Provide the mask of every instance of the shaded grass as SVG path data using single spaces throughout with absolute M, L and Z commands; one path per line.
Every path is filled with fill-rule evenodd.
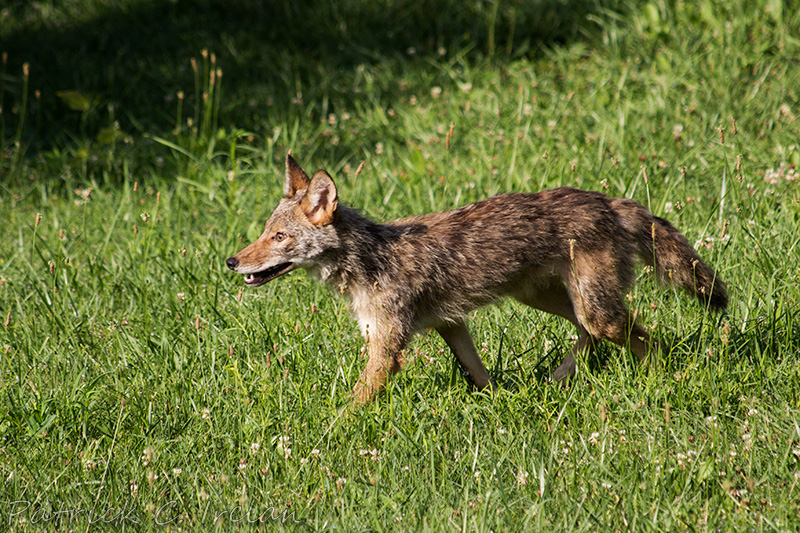
M 185 93 L 187 110 L 204 106 L 198 80 L 211 70 L 220 70 L 220 80 L 230 97 L 219 104 L 221 123 L 259 132 L 266 122 L 294 119 L 306 114 L 324 117 L 342 101 L 341 92 L 360 76 L 360 69 L 390 60 L 415 63 L 419 69 L 443 56 L 498 57 L 518 56 L 551 42 L 577 39 L 588 26 L 585 16 L 599 9 L 603 1 L 579 0 L 567 4 L 560 0 L 515 1 L 503 3 L 439 1 L 320 2 L 303 5 L 282 1 L 154 0 L 87 0 L 79 2 L 62 0 L 44 3 L 14 2 L 1 11 L 0 52 L 7 52 L 10 95 L 6 97 L 6 110 L 18 108 L 21 100 L 19 74 L 24 63 L 30 64 L 30 89 L 42 91 L 28 111 L 35 118 L 26 125 L 25 143 L 34 151 L 63 146 L 64 135 L 100 140 L 109 128 L 138 136 L 171 129 L 179 92 Z M 59 93 L 75 90 L 86 98 L 83 106 L 76 111 Z M 397 93 L 391 80 L 381 80 L 384 95 L 374 95 L 385 103 Z M 9 127 L 15 127 L 19 113 L 5 113 Z M 209 52 L 206 62 L 197 57 L 203 49 Z M 210 66 L 212 54 L 218 62 Z M 268 137 L 271 126 L 262 133 Z
M 133 529 L 245 527 L 253 520 L 290 528 L 335 529 L 795 529 L 797 524 L 800 398 L 797 268 L 798 220 L 797 143 L 797 17 L 774 3 L 663 3 L 624 12 L 597 10 L 598 37 L 552 44 L 538 55 L 495 62 L 455 51 L 409 61 L 389 56 L 342 73 L 317 64 L 320 80 L 298 103 L 284 102 L 246 125 L 227 119 L 223 108 L 247 106 L 247 100 L 223 83 L 217 105 L 196 107 L 190 100 L 212 85 L 207 72 L 187 94 L 178 128 L 143 128 L 150 140 L 135 135 L 106 146 L 88 130 L 73 143 L 28 156 L 10 149 L 0 201 L 6 215 L 0 250 L 0 370 L 2 389 L 0 413 L 0 518 L 13 529 L 125 525 Z M 696 303 L 669 289 L 657 289 L 645 272 L 630 297 L 645 325 L 674 348 L 651 367 L 637 367 L 628 353 L 609 346 L 570 389 L 554 387 L 542 378 L 571 344 L 567 324 L 509 303 L 475 313 L 470 325 L 488 368 L 507 384 L 494 396 L 470 392 L 442 341 L 433 335 L 421 336 L 409 348 L 410 363 L 377 402 L 348 415 L 348 392 L 362 368 L 361 342 L 346 303 L 299 272 L 251 292 L 224 269 L 223 259 L 259 234 L 267 212 L 281 194 L 281 161 L 289 147 L 307 168 L 328 167 L 345 201 L 380 219 L 454 207 L 503 191 L 574 185 L 634 198 L 677 225 L 732 289 L 728 314 L 708 317 Z M 206 128 L 182 126 L 189 115 Z

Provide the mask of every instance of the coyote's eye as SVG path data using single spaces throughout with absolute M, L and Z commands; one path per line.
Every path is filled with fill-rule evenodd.
M 287 236 L 285 233 L 281 232 L 277 232 L 274 236 L 273 238 L 278 242 L 281 242 L 287 238 Z

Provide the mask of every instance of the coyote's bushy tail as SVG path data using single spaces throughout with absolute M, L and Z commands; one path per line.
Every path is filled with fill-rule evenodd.
M 636 202 L 626 199 L 611 199 L 610 205 L 620 218 L 623 227 L 634 237 L 639 257 L 647 264 L 654 267 L 660 280 L 676 284 L 697 297 L 701 303 L 715 310 L 722 310 L 727 306 L 728 298 L 725 285 L 717 276 L 713 269 L 704 263 L 682 234 L 666 220 L 655 216 Z

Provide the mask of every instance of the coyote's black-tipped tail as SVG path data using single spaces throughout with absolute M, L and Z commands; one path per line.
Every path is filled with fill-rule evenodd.
M 728 298 L 725 285 L 717 276 L 713 269 L 704 263 L 682 234 L 666 220 L 655 216 L 634 201 L 626 199 L 611 199 L 610 205 L 620 218 L 623 227 L 634 237 L 639 257 L 647 264 L 654 267 L 660 280 L 676 284 L 697 297 L 703 305 L 715 310 L 722 310 L 727 306 Z

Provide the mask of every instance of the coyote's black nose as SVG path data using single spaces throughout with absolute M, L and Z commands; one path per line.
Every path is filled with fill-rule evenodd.
M 235 269 L 238 266 L 239 262 L 235 257 L 228 257 L 225 262 L 227 266 L 231 269 Z

